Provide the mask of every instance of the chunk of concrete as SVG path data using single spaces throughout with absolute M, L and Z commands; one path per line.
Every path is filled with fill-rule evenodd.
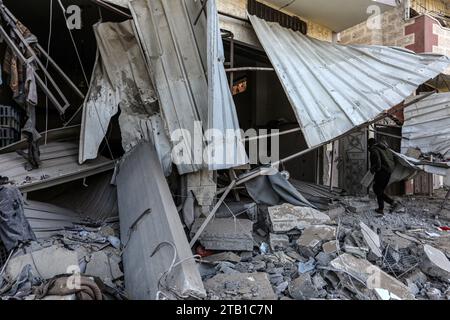
M 340 276 L 348 275 L 356 279 L 365 284 L 368 289 L 373 291 L 377 288 L 386 290 L 403 300 L 410 300 L 414 299 L 414 295 L 410 293 L 408 287 L 373 264 L 366 260 L 357 258 L 350 254 L 344 253 L 331 262 L 331 266 L 337 271 Z
M 362 222 L 360 222 L 361 231 L 365 242 L 370 249 L 371 251 L 376 257 L 381 258 L 383 255 L 381 249 L 381 242 L 379 236 L 371 229 L 365 224 Z
M 283 204 L 283 205 L 268 207 L 269 217 L 273 233 L 274 232 L 287 232 L 292 230 L 297 229 L 301 230 L 309 226 L 317 224 L 323 224 L 330 223 L 331 221 L 330 217 L 324 213 L 312 208 L 308 207 L 302 207 L 294 206 L 290 204 Z
M 216 218 L 209 222 L 199 238 L 200 243 L 208 250 L 235 251 L 252 251 L 254 243 L 253 238 L 253 221 L 246 219 L 220 218 Z M 205 220 L 206 219 L 200 218 L 195 221 L 190 232 L 193 237 Z
M 44 279 L 49 279 L 62 274 L 71 273 L 79 267 L 78 258 L 78 254 L 74 251 L 59 247 L 55 245 L 34 252 L 14 257 L 10 260 L 6 268 L 6 275 L 11 279 L 15 280 L 26 265 L 31 265 L 33 274 L 41 277 Z
M 215 254 L 205 257 L 202 258 L 202 262 L 216 264 L 222 261 L 232 262 L 233 263 L 237 263 L 241 261 L 241 257 L 232 252 L 223 252 Z
M 99 251 L 93 253 L 89 258 L 86 268 L 85 274 L 98 277 L 106 284 L 113 287 L 113 281 L 122 277 L 123 274 L 119 267 L 120 259 L 117 255 L 107 255 L 104 251 Z
M 313 298 L 317 298 L 319 296 L 319 292 L 316 288 L 312 281 L 311 277 L 309 273 L 304 273 L 306 274 L 301 274 L 298 278 L 294 279 L 289 285 L 288 290 L 291 297 L 298 300 L 305 300 Z
M 325 241 L 329 241 L 336 238 L 336 227 L 324 225 L 313 225 L 306 228 L 302 233 L 296 244 L 300 253 L 308 257 L 314 256 L 320 251 L 322 243 Z
M 269 236 L 269 240 L 270 246 L 273 251 L 282 250 L 287 249 L 285 248 L 289 247 L 289 237 L 286 235 L 282 234 L 278 234 L 270 233 Z
M 433 277 L 439 278 L 441 280 L 450 283 L 450 261 L 441 250 L 435 248 L 429 245 L 424 245 L 423 251 L 424 251 L 423 255 L 423 259 L 421 265 L 421 270 L 425 273 Z
M 276 300 L 277 297 L 266 273 L 240 273 L 236 274 L 219 274 L 210 279 L 205 282 L 205 288 L 209 294 L 214 294 L 222 299 L 231 300 Z

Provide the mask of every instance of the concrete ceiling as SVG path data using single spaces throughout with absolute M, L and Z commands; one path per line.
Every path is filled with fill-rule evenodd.
M 380 13 L 390 9 L 396 5 L 396 0 L 390 0 L 312 0 L 265 0 L 264 2 L 268 3 L 278 9 L 282 8 L 294 14 L 325 26 L 336 32 L 339 32 L 358 24 L 368 19 L 374 12 L 370 6 L 378 6 Z

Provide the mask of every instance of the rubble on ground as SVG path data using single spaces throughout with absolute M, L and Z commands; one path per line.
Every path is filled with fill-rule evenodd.
M 212 251 L 213 254 L 202 258 L 200 266 L 202 276 L 209 298 L 250 299 L 255 298 L 248 286 L 233 286 L 237 279 L 246 279 L 250 276 L 260 277 L 264 293 L 268 291 L 265 286 L 270 282 L 273 293 L 279 300 L 292 299 L 300 300 L 319 299 L 350 299 L 397 300 L 427 299 L 440 300 L 450 298 L 448 283 L 449 259 L 448 244 L 450 237 L 448 231 L 438 230 L 438 225 L 448 225 L 444 217 L 439 221 L 422 211 L 417 212 L 417 206 L 414 200 L 404 201 L 404 209 L 378 217 L 372 210 L 375 201 L 368 198 L 356 198 L 349 203 L 364 203 L 358 210 L 348 208 L 349 199 L 344 198 L 339 209 L 333 210 L 332 217 L 312 208 L 297 207 L 287 204 L 267 208 L 268 216 L 258 220 L 253 227 L 253 248 L 251 252 L 238 250 Z M 261 288 L 254 287 L 254 292 L 261 292 Z

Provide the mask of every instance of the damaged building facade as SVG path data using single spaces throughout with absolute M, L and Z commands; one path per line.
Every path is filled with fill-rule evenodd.
M 31 300 L 149 300 L 232 299 L 239 300 L 376 299 L 381 300 L 450 299 L 450 212 L 446 203 L 450 181 L 450 98 L 447 86 L 450 57 L 447 47 L 447 8 L 438 1 L 393 1 L 347 0 L 351 13 L 339 1 L 223 0 L 49 0 L 26 9 L 17 1 L 0 1 L 1 35 L 0 181 L 0 298 Z M 390 213 L 377 215 L 369 174 L 368 139 L 373 137 L 389 146 L 395 161 L 388 192 L 402 204 Z

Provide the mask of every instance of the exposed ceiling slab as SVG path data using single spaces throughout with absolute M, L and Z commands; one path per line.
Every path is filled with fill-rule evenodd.
M 282 9 L 327 27 L 336 32 L 342 31 L 358 24 L 366 20 L 375 13 L 381 13 L 393 8 L 395 5 L 396 0 L 380 0 L 378 1 L 368 0 L 295 0 L 266 0 L 264 1 L 277 9 Z

